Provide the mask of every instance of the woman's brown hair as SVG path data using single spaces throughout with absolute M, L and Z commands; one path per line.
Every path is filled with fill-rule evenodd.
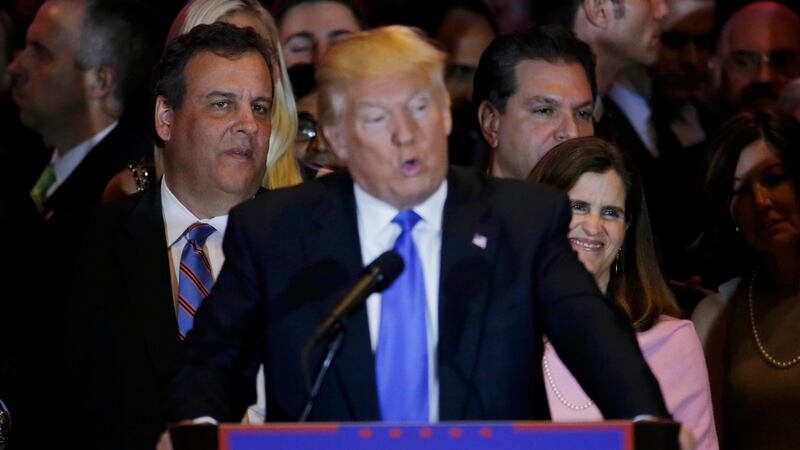
M 612 271 L 607 293 L 627 314 L 637 331 L 644 331 L 652 327 L 661 314 L 680 317 L 679 309 L 660 271 L 654 248 L 651 228 L 641 182 L 637 173 L 614 144 L 597 137 L 581 137 L 564 142 L 550 150 L 534 168 L 528 178 L 529 181 L 551 185 L 564 192 L 568 192 L 577 182 L 581 175 L 588 172 L 602 174 L 612 170 L 619 175 L 625 188 L 625 219 L 628 226 L 623 247 L 618 257 L 619 270 Z

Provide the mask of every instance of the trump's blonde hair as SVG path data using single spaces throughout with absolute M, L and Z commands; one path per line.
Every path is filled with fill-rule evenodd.
M 302 180 L 293 151 L 298 126 L 296 105 L 283 56 L 276 24 L 269 12 L 255 0 L 194 0 L 185 5 L 173 22 L 167 38 L 167 42 L 201 24 L 209 24 L 224 20 L 237 13 L 249 14 L 262 23 L 269 34 L 263 38 L 272 46 L 277 57 L 278 69 L 273 75 L 273 102 L 271 114 L 272 130 L 270 134 L 266 173 L 262 185 L 269 189 L 284 187 L 299 184 Z
M 319 89 L 318 109 L 321 123 L 338 123 L 344 104 L 344 92 L 357 81 L 367 78 L 412 73 L 423 73 L 430 77 L 435 97 L 444 107 L 449 108 L 449 98 L 444 81 L 444 65 L 447 55 L 429 40 L 421 30 L 405 26 L 393 25 L 369 30 L 356 33 L 338 42 L 329 49 L 317 68 L 317 77 Z

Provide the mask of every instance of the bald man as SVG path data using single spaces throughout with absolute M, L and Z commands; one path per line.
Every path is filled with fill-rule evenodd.
M 774 1 L 761 1 L 747 5 L 733 14 L 724 25 L 718 43 L 716 53 L 711 62 L 717 93 L 724 110 L 732 113 L 749 106 L 774 103 L 782 87 L 794 78 L 800 76 L 800 16 L 788 7 Z

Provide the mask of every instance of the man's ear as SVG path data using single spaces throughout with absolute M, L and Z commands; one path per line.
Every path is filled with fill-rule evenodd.
M 341 162 L 347 163 L 349 155 L 346 136 L 344 135 L 344 131 L 339 124 L 325 124 L 321 126 L 323 134 L 334 153 Z
M 499 129 L 500 113 L 492 104 L 485 100 L 479 105 L 478 112 L 478 118 L 481 132 L 483 137 L 492 149 L 496 149 L 499 145 Z
M 171 136 L 171 129 L 174 118 L 174 111 L 173 107 L 169 105 L 163 96 L 159 95 L 156 100 L 155 113 L 155 129 L 160 139 L 166 142 L 170 140 Z
M 89 70 L 84 73 L 84 81 L 87 94 L 90 98 L 102 99 L 112 95 L 113 91 L 116 86 L 118 77 L 114 69 L 109 66 L 100 66 Z
M 611 0 L 584 0 L 582 6 L 584 12 L 587 20 L 593 26 L 604 29 L 608 28 L 613 17 L 613 10 L 614 5 L 611 4 Z

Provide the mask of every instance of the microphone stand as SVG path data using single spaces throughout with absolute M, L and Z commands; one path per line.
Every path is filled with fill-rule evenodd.
M 344 335 L 344 325 L 340 319 L 334 325 L 330 333 L 319 334 L 314 333 L 304 347 L 303 352 L 303 368 L 306 375 L 306 382 L 308 393 L 303 411 L 298 422 L 306 422 L 310 414 L 324 379 L 332 363 L 334 357 L 340 348 Z M 328 344 L 328 350 L 324 359 L 317 372 L 313 385 L 308 389 L 309 385 L 307 376 L 308 370 L 308 360 L 311 348 L 316 341 L 325 334 L 330 334 L 333 333 L 333 337 Z

